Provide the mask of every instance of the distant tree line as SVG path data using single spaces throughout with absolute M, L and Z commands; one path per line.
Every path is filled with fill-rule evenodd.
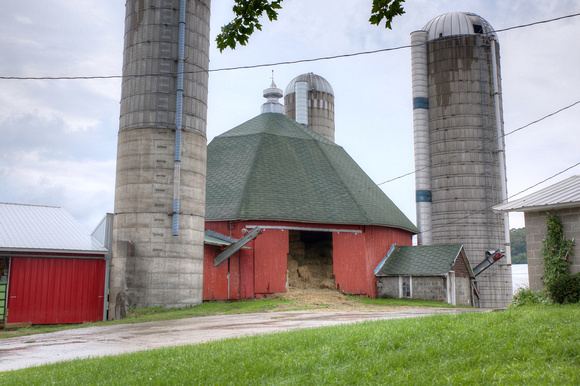
M 515 228 L 510 230 L 510 237 L 512 261 L 513 264 L 527 264 L 527 258 L 526 241 L 525 228 Z

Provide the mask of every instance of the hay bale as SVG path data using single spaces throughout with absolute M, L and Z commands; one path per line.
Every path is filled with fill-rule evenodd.
M 295 287 L 297 286 L 299 282 L 298 271 L 298 262 L 292 258 L 289 254 L 288 258 L 287 267 L 288 275 L 287 280 L 288 278 L 288 283 L 287 283 L 289 287 Z
M 326 279 L 321 281 L 320 288 L 323 289 L 327 289 L 336 290 L 336 287 L 334 278 L 332 279 Z
M 287 268 L 289 272 L 297 272 L 298 266 L 298 262 L 290 257 L 289 258 L 287 264 Z
M 309 282 L 312 278 L 307 266 L 301 266 L 303 267 L 298 267 L 298 276 L 303 280 L 301 281 Z

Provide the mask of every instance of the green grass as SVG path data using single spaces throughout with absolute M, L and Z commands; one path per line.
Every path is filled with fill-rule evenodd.
M 10 372 L 0 373 L 0 384 L 203 384 L 488 384 L 577 384 L 580 380 L 580 305 L 520 307 L 501 312 L 433 316 L 400 320 L 379 321 L 226 340 L 191 346 L 184 346 L 109 357 L 73 361 Z

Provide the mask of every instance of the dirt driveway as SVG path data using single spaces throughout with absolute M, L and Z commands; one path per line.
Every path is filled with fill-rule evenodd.
M 304 295 L 297 297 L 297 304 L 321 305 L 329 308 L 316 310 L 267 312 L 251 314 L 210 316 L 166 321 L 82 328 L 51 333 L 4 339 L 0 340 L 0 372 L 80 358 L 84 358 L 119 354 L 171 346 L 202 343 L 214 340 L 299 329 L 321 327 L 372 320 L 405 318 L 441 314 L 487 311 L 479 309 L 456 309 L 366 306 L 347 300 L 337 293 L 336 301 L 319 295 L 313 300 Z

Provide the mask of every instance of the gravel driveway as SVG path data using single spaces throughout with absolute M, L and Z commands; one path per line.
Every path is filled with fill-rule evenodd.
M 406 318 L 439 314 L 450 314 L 464 312 L 478 312 L 487 310 L 475 309 L 406 308 L 399 311 L 384 312 L 380 311 L 357 312 L 349 311 L 293 311 L 199 317 L 166 321 L 82 328 L 51 333 L 4 339 L 0 339 L 0 372 L 74 359 L 112 355 L 178 345 L 195 344 L 215 340 L 298 329 L 320 327 L 371 320 Z

